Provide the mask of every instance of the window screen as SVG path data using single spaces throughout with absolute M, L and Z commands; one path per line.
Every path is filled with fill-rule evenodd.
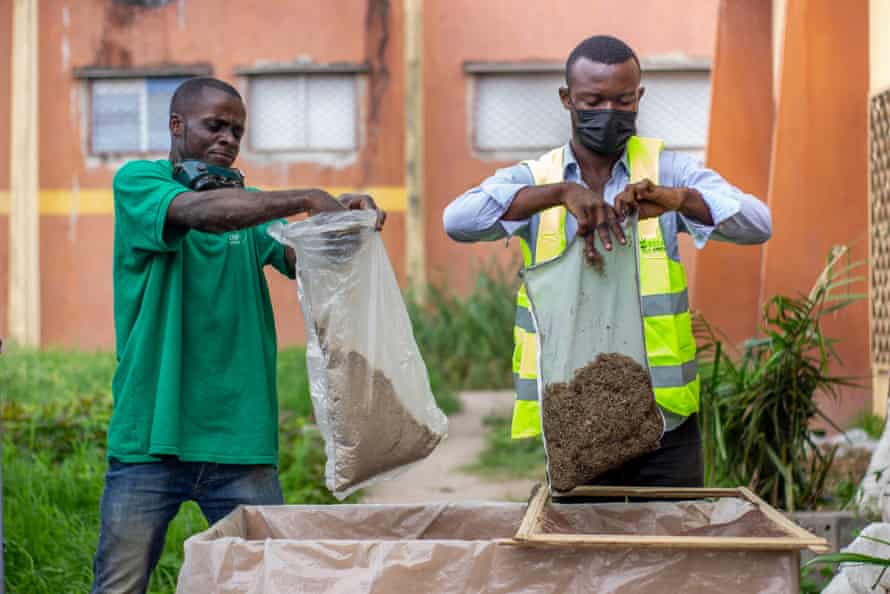
M 258 151 L 352 151 L 357 150 L 357 83 L 355 75 L 325 74 L 294 75 L 251 75 L 248 127 L 251 149 Z
M 561 76 L 548 74 L 484 74 L 476 78 L 474 142 L 475 148 L 481 151 L 543 151 L 565 143 L 568 138 L 569 126 L 569 115 L 563 108 L 557 90 L 563 85 Z
M 169 148 L 168 116 L 170 99 L 177 86 L 187 78 L 184 77 L 99 80 L 91 82 L 91 136 L 92 152 L 96 154 L 166 152 Z
M 710 72 L 656 71 L 645 71 L 642 83 L 646 90 L 641 101 L 638 119 L 638 130 L 640 135 L 656 137 L 664 139 L 666 148 L 703 154 L 707 140 L 710 103 Z
M 564 143 L 570 138 L 570 116 L 563 108 L 558 95 L 559 87 L 565 85 L 561 73 L 488 73 L 475 75 L 472 139 L 476 151 L 508 152 L 531 156 Z M 670 71 L 650 70 L 644 72 L 643 81 L 646 91 L 641 102 L 638 129 L 640 135 L 663 138 L 667 148 L 703 156 L 707 137 L 710 96 L 710 74 L 706 71 Z

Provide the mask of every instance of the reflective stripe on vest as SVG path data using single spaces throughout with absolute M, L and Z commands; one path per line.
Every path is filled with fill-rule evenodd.
M 700 384 L 697 371 L 685 272 L 681 263 L 671 260 L 666 251 L 658 217 L 641 221 L 638 227 L 641 301 L 647 357 L 657 403 L 664 409 L 680 416 L 688 416 L 698 410 Z M 541 427 L 537 375 L 537 338 L 524 285 L 519 289 L 514 337 L 513 370 L 516 394 L 511 434 L 513 438 L 533 437 L 540 433 Z M 520 238 L 526 268 L 561 255 L 567 245 L 565 229 L 566 208 L 559 206 L 540 212 L 536 239 L 532 246 Z M 659 157 L 664 142 L 657 139 L 631 137 L 627 147 L 632 183 L 648 178 L 656 182 L 659 178 Z M 547 153 L 537 160 L 526 162 L 537 185 L 562 182 L 564 174 L 564 147 Z

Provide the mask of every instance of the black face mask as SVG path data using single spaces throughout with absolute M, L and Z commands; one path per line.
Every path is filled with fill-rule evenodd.
M 594 110 L 575 110 L 577 117 L 576 135 L 578 139 L 584 146 L 593 151 L 601 154 L 612 155 L 623 153 L 630 137 L 636 133 L 636 120 L 637 112 L 611 109 L 596 109 Z

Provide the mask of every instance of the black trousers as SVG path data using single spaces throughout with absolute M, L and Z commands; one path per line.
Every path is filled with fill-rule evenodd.
M 589 485 L 616 486 L 699 487 L 703 487 L 704 479 L 702 444 L 696 415 L 692 415 L 680 426 L 672 431 L 666 432 L 661 441 L 661 447 L 657 450 L 634 459 L 601 475 L 592 481 Z M 607 498 L 563 497 L 554 494 L 553 501 L 560 503 L 587 503 L 606 502 Z

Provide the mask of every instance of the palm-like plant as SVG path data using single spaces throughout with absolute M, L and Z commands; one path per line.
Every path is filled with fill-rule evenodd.
M 817 404 L 816 396 L 823 392 L 837 398 L 837 388 L 856 384 L 849 378 L 830 375 L 829 368 L 831 361 L 841 362 L 835 348 L 836 340 L 823 336 L 821 320 L 864 296 L 849 292 L 850 286 L 864 279 L 850 274 L 861 262 L 838 265 L 849 252 L 843 247 L 835 250 L 809 294 L 796 297 L 775 296 L 766 303 L 763 310 L 762 337 L 747 341 L 739 358 L 729 356 L 719 335 L 699 317 L 696 322 L 702 365 L 702 407 L 700 422 L 705 442 L 706 476 L 710 484 L 747 485 L 773 505 L 792 511 L 796 508 L 813 507 L 818 501 L 834 457 L 834 449 L 824 453 L 813 441 L 810 424 L 817 416 L 837 428 Z

